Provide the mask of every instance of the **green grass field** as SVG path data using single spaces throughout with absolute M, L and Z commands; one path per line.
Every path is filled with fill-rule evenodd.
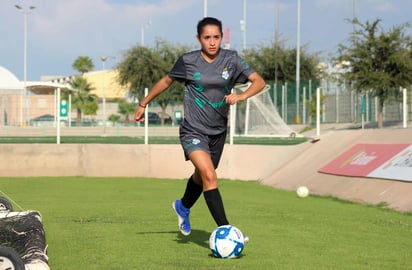
M 235 259 L 217 259 L 210 256 L 207 239 L 215 226 L 202 196 L 192 210 L 191 219 L 193 232 L 189 237 L 183 237 L 178 233 L 177 220 L 170 203 L 182 194 L 186 181 L 158 179 L 59 177 L 55 178 L 0 178 L 0 189 L 25 209 L 34 209 L 41 212 L 46 232 L 51 269 L 65 270 L 156 269 L 304 269 L 412 269 L 412 215 L 400 213 L 380 207 L 346 202 L 337 199 L 312 196 L 304 199 L 298 198 L 294 192 L 279 190 L 252 182 L 220 180 L 220 188 L 229 220 L 251 238 L 246 246 L 242 257 Z

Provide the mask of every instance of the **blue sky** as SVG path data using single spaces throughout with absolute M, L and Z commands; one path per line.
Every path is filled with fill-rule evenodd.
M 124 51 L 135 45 L 141 45 L 142 27 L 144 27 L 144 46 L 153 47 L 155 38 L 160 38 L 175 44 L 196 45 L 196 23 L 204 16 L 204 0 L 42 0 L 0 0 L 0 65 L 14 73 L 19 79 L 23 80 L 24 24 L 24 15 L 15 8 L 15 4 L 22 6 L 27 11 L 29 6 L 37 7 L 27 15 L 28 24 L 27 39 L 27 80 L 39 80 L 42 75 L 57 75 L 66 76 L 76 73 L 71 66 L 78 56 L 91 56 L 97 70 L 102 69 L 101 56 L 108 56 L 105 67 L 110 68 L 120 61 Z M 344 20 L 353 18 L 354 11 L 361 21 L 382 19 L 381 25 L 384 30 L 411 21 L 412 1 L 408 0 L 301 0 L 301 45 L 307 45 L 308 52 L 319 52 L 325 61 L 336 51 L 338 44 L 346 41 L 353 28 Z M 260 44 L 270 44 L 275 38 L 276 24 L 281 39 L 285 41 L 287 47 L 296 48 L 297 24 L 297 0 L 246 0 L 246 47 L 250 48 Z M 243 38 L 239 23 L 243 18 L 243 0 L 207 0 L 207 15 L 216 17 L 222 20 L 225 28 L 230 28 L 230 47 L 240 51 L 243 47 Z

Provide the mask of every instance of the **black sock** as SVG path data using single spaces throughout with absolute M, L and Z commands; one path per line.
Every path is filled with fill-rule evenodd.
M 209 190 L 204 192 L 204 197 L 211 214 L 215 221 L 218 226 L 227 225 L 229 224 L 228 220 L 227 220 L 224 208 L 222 199 L 219 191 L 217 187 L 216 189 Z
M 196 184 L 193 180 L 193 176 L 191 176 L 187 182 L 186 188 L 182 200 L 182 204 L 187 208 L 191 208 L 195 203 L 202 193 L 203 191 L 203 187 L 200 185 Z

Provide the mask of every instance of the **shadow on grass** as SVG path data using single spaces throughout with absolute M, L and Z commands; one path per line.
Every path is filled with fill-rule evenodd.
M 138 232 L 137 234 L 143 235 L 150 234 L 175 234 L 177 238 L 173 240 L 179 244 L 181 244 L 194 243 L 202 247 L 209 249 L 209 245 L 208 241 L 209 239 L 210 233 L 202 230 L 192 230 L 190 235 L 189 236 L 185 236 L 180 233 L 181 232 L 175 231 L 152 231 Z
M 177 238 L 175 241 L 180 244 L 183 244 L 191 242 L 196 244 L 202 247 L 209 249 L 209 245 L 208 241 L 209 239 L 210 233 L 202 230 L 192 230 L 190 235 L 189 236 L 185 236 L 179 233 L 177 233 Z

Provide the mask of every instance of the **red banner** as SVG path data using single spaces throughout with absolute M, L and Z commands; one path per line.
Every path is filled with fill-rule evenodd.
M 394 179 L 412 181 L 412 147 L 408 144 L 357 144 L 320 169 L 319 172 L 324 173 L 348 176 L 363 177 L 370 177 Z

